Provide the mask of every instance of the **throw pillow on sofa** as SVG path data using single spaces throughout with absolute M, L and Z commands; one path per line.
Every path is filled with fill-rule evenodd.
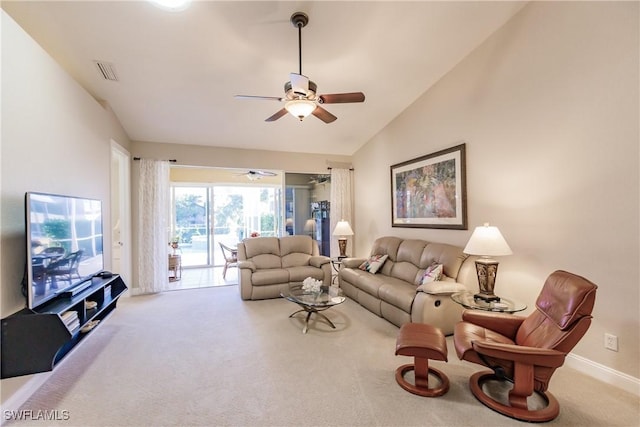
M 382 266 L 388 257 L 386 253 L 385 255 L 374 255 L 369 258 L 360 265 L 359 269 L 370 272 L 370 273 L 375 274 Z
M 442 279 L 443 269 L 443 264 L 433 264 L 426 269 L 422 279 L 421 284 L 431 283 L 435 281 L 439 281 Z

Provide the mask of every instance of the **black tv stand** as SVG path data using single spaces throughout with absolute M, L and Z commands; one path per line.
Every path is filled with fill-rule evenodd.
M 64 292 L 44 304 L 33 309 L 25 308 L 1 320 L 1 378 L 5 378 L 50 371 L 76 346 L 92 332 L 88 327 L 83 333 L 83 327 L 93 325 L 92 321 L 102 321 L 115 309 L 119 298 L 128 288 L 118 274 L 108 278 L 93 277 L 72 290 L 74 294 L 68 295 Z M 95 307 L 88 309 L 88 301 L 95 302 Z M 68 317 L 69 312 L 76 313 Z

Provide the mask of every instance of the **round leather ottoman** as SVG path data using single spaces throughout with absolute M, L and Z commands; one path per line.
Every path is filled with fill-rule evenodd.
M 443 372 L 429 366 L 429 359 L 447 362 L 447 347 L 445 337 L 441 330 L 431 325 L 418 323 L 407 323 L 401 327 L 397 338 L 395 355 L 414 356 L 414 363 L 403 365 L 396 369 L 396 381 L 405 390 L 418 395 L 428 397 L 436 397 L 445 394 L 449 389 L 449 380 Z M 436 387 L 429 388 L 429 373 L 438 378 L 440 384 Z M 415 384 L 408 382 L 404 377 L 409 370 L 414 370 Z

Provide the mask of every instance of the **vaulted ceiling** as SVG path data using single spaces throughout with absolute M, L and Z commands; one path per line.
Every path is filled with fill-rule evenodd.
M 109 104 L 132 140 L 254 149 L 351 155 L 411 104 L 476 47 L 515 14 L 525 2 L 353 1 L 194 1 L 185 11 L 173 12 L 163 10 L 145 1 L 2 1 L 2 8 L 46 50 L 94 97 Z M 329 125 L 312 116 L 301 122 L 289 115 L 270 123 L 264 120 L 284 106 L 280 101 L 238 100 L 233 95 L 242 94 L 281 97 L 290 72 L 298 72 L 298 33 L 289 20 L 296 10 L 309 14 L 309 23 L 302 31 L 302 72 L 316 83 L 320 94 L 362 91 L 367 96 L 364 103 L 323 105 L 339 119 Z M 105 80 L 96 65 L 98 60 L 112 65 L 118 81 Z

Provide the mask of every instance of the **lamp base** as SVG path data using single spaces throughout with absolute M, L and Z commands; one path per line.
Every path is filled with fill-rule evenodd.
M 493 293 L 494 289 L 498 266 L 498 262 L 489 258 L 481 258 L 475 261 L 476 268 L 479 286 L 479 293 L 475 294 L 473 298 L 483 300 L 487 302 L 496 301 L 500 301 L 500 298 Z
M 340 253 L 339 258 L 346 258 L 346 253 L 347 239 L 345 238 L 339 238 L 338 241 L 339 249 Z

